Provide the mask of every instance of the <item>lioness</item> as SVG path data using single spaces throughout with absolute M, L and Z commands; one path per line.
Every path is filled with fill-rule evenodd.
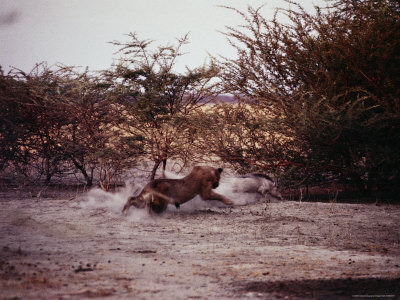
M 218 187 L 221 173 L 224 169 L 220 168 L 216 169 L 212 167 L 196 166 L 189 175 L 181 179 L 157 179 L 150 182 L 146 185 L 138 196 L 129 198 L 124 206 L 122 212 L 126 214 L 132 205 L 138 208 L 142 208 L 147 207 L 156 213 L 163 213 L 167 208 L 168 204 L 173 204 L 177 207 L 193 198 L 197 195 L 200 195 L 203 200 L 217 200 L 229 205 L 233 205 L 232 201 L 224 196 L 214 192 L 211 190 Z

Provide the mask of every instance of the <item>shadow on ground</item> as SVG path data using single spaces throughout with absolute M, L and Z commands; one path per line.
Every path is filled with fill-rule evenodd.
M 251 292 L 261 294 L 269 294 L 286 299 L 298 298 L 305 299 L 309 298 L 314 299 L 354 299 L 359 298 L 378 299 L 396 299 L 400 294 L 400 278 L 389 279 L 381 278 L 371 278 L 353 279 L 350 278 L 346 279 L 312 280 L 278 281 L 270 282 L 255 281 L 243 283 L 239 284 L 239 293 L 247 293 Z

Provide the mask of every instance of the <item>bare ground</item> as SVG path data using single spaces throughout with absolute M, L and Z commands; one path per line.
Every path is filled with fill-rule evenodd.
M 0 194 L 0 299 L 80 299 L 84 298 L 131 299 L 334 299 L 351 299 L 365 297 L 395 298 L 400 296 L 400 233 L 398 229 L 400 218 L 400 206 L 389 205 L 288 202 L 270 203 L 257 202 L 232 208 L 202 204 L 178 211 L 172 208 L 160 216 L 148 215 L 146 211 L 131 210 L 130 215 L 123 217 L 120 213 L 126 194 L 107 196 L 98 191 L 79 197 L 73 192 L 49 190 L 36 197 L 28 193 L 19 193 L 9 190 Z

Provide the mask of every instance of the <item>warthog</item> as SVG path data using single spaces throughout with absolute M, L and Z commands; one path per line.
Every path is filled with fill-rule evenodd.
M 281 194 L 278 190 L 276 185 L 272 178 L 267 175 L 256 173 L 250 173 L 252 174 L 247 174 L 236 178 L 233 183 L 233 188 L 234 192 L 253 193 L 260 193 L 263 197 L 267 198 L 268 194 L 278 199 L 283 200 L 283 198 Z

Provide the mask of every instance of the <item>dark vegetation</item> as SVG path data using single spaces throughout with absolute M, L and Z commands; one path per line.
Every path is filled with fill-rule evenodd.
M 179 74 L 173 68 L 188 37 L 177 40 L 175 45 L 153 47 L 152 41 L 142 40 L 130 33 L 128 42 L 113 42 L 120 50 L 122 57 L 119 63 L 100 73 L 94 73 L 64 66 L 51 66 L 41 62 L 29 74 L 14 68 L 7 74 L 0 69 L 0 165 L 3 179 L 38 181 L 48 184 L 58 178 L 75 175 L 89 186 L 95 183 L 108 191 L 123 172 L 147 161 L 153 178 L 159 166 L 172 162 L 181 168 L 197 162 L 221 161 L 239 172 L 253 171 L 276 174 L 284 188 L 291 189 L 306 187 L 306 197 L 315 186 L 322 193 L 327 190 L 346 192 L 355 197 L 373 197 L 395 199 L 400 196 L 400 4 L 395 0 L 329 1 L 326 8 L 316 8 L 312 14 L 293 2 L 290 10 L 277 10 L 275 18 L 269 21 L 262 16 L 262 9 L 249 8 L 247 13 L 235 11 L 243 16 L 244 27 L 228 28 L 226 35 L 238 54 L 236 59 L 213 59 L 211 63 Z M 234 104 L 213 101 L 222 93 L 234 94 L 237 100 Z M 284 15 L 290 21 L 282 23 L 277 20 Z

